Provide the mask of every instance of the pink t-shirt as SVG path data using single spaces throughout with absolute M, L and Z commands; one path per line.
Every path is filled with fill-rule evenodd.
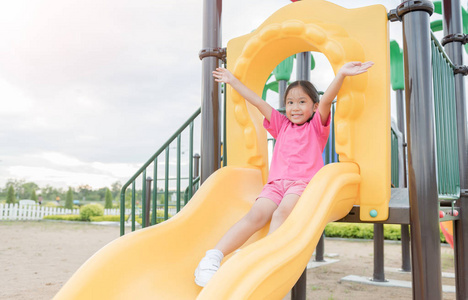
M 280 179 L 310 181 L 323 165 L 322 153 L 326 145 L 329 134 L 330 116 L 329 116 L 325 126 L 322 124 L 320 116 L 318 112 L 313 116 L 312 120 L 301 125 L 297 125 L 289 121 L 287 117 L 279 113 L 277 110 L 273 109 L 269 123 L 265 118 L 263 125 L 265 128 L 276 140 L 269 173 L 268 183 Z

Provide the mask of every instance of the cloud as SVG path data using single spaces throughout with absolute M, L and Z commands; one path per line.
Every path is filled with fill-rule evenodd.
M 44 185 L 53 182 L 55 186 L 61 187 L 76 186 L 84 184 L 90 184 L 93 188 L 108 187 L 115 181 L 126 181 L 129 174 L 133 174 L 139 168 L 139 164 L 117 163 L 87 162 L 81 160 L 75 157 L 56 152 L 42 152 L 37 154 L 14 156 L 0 156 L 2 164 L 0 168 L 0 180 L 4 182 L 11 178 L 19 178 L 38 183 Z
M 203 4 L 198 0 L 168 1 L 140 0 L 104 0 L 100 1 L 48 0 L 37 1 L 15 0 L 0 3 L 0 103 L 0 139 L 2 143 L 0 150 L 0 186 L 10 177 L 33 179 L 50 184 L 65 185 L 86 183 L 98 188 L 112 179 L 125 180 L 144 162 L 201 106 L 201 63 L 197 55 L 202 46 Z M 280 7 L 289 4 L 287 0 L 223 1 L 222 26 L 222 43 L 225 47 L 228 40 L 251 32 Z M 333 2 L 346 7 L 375 4 L 370 0 L 356 2 L 341 0 Z M 328 71 L 316 83 L 323 90 L 331 78 Z M 388 9 L 396 7 L 400 1 L 381 1 Z M 197 125 L 195 132 L 199 137 L 201 128 Z

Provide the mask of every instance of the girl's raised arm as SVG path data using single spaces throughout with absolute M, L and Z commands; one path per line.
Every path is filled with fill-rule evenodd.
M 216 82 L 223 82 L 230 85 L 243 97 L 250 103 L 255 106 L 266 119 L 270 121 L 272 111 L 272 107 L 265 101 L 254 92 L 246 86 L 239 80 L 228 70 L 224 68 L 217 68 L 213 73 Z
M 330 111 L 332 103 L 339 91 L 346 76 L 353 76 L 361 74 L 367 71 L 374 63 L 370 61 L 365 63 L 359 62 L 351 62 L 347 63 L 341 67 L 338 73 L 322 97 L 319 103 L 318 110 L 321 116 L 322 124 L 326 124 Z

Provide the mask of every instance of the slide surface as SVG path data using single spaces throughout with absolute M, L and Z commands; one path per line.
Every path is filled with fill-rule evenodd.
M 207 249 L 212 248 L 223 234 L 248 211 L 263 186 L 261 170 L 253 168 L 225 167 L 212 175 L 179 214 L 164 223 L 128 234 L 115 240 L 100 250 L 85 263 L 62 288 L 54 299 L 239 299 L 282 299 L 288 292 L 303 272 L 327 223 L 345 216 L 355 203 L 361 179 L 357 165 L 353 163 L 338 163 L 325 166 L 312 180 L 288 219 L 277 231 L 266 237 L 268 226 L 259 231 L 243 246 L 243 250 L 225 259 L 221 268 L 205 288 L 198 287 L 194 282 L 194 270 Z

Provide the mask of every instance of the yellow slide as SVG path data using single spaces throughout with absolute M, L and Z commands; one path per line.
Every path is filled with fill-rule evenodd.
M 213 247 L 224 233 L 247 212 L 263 186 L 261 172 L 257 169 L 229 167 L 223 168 L 211 176 L 182 211 L 167 222 L 128 234 L 108 244 L 85 263 L 56 295 L 55 299 L 222 299 L 283 299 L 302 273 L 326 224 L 346 215 L 351 208 L 357 195 L 360 179 L 357 166 L 352 163 L 341 163 L 327 166 L 320 171 L 309 185 L 290 217 L 276 232 L 254 244 L 249 244 L 265 235 L 269 228 L 263 229 L 248 241 L 241 252 L 225 259 L 221 268 L 212 280 L 203 290 L 194 283 L 194 271 L 205 251 Z
M 325 166 L 315 175 L 285 223 L 271 235 L 265 237 L 268 226 L 257 233 L 243 246 L 243 250 L 224 259 L 222 267 L 204 289 L 194 284 L 194 270 L 206 251 L 212 248 L 226 231 L 249 210 L 265 183 L 268 173 L 267 138 L 260 113 L 230 88 L 227 89 L 226 117 L 228 166 L 217 171 L 205 182 L 186 206 L 175 217 L 161 224 L 126 235 L 110 243 L 87 261 L 56 295 L 55 299 L 208 299 L 282 299 L 288 292 L 303 272 L 327 223 L 344 217 L 355 204 L 360 206 L 361 220 L 378 221 L 387 219 L 390 194 L 390 98 L 389 47 L 386 9 L 381 4 L 357 9 L 347 9 L 322 0 L 302 0 L 285 6 L 270 17 L 252 33 L 232 40 L 228 44 L 227 56 L 229 69 L 256 93 L 260 94 L 269 75 L 276 65 L 293 54 L 305 51 L 318 51 L 325 54 L 335 72 L 347 61 L 372 61 L 376 64 L 365 74 L 346 79 L 338 95 L 337 108 L 334 119 L 337 151 L 341 162 Z

